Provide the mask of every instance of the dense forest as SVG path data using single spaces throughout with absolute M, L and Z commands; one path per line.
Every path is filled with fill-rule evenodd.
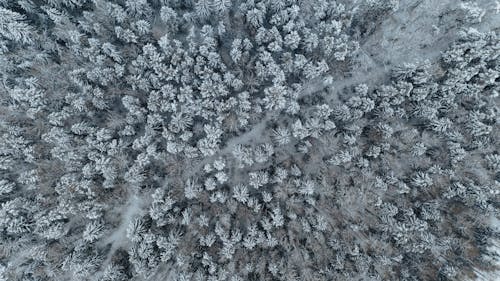
M 487 0 L 0 0 L 0 281 L 124 281 L 128 280 L 217 281 L 272 280 L 295 281 L 393 281 L 499 280 L 500 276 L 500 1 Z

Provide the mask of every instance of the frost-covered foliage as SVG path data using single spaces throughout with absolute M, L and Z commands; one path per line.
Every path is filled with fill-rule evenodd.
M 423 1 L 371 0 L 117 0 L 0 0 L 0 280 L 209 280 L 465 280 L 482 277 L 492 281 L 498 268 L 500 169 L 499 93 L 500 89 L 500 23 L 494 11 L 472 1 L 456 1 L 443 11 L 458 18 L 449 28 L 459 30 L 437 60 L 404 61 L 374 79 L 358 74 L 364 43 L 391 14 Z

